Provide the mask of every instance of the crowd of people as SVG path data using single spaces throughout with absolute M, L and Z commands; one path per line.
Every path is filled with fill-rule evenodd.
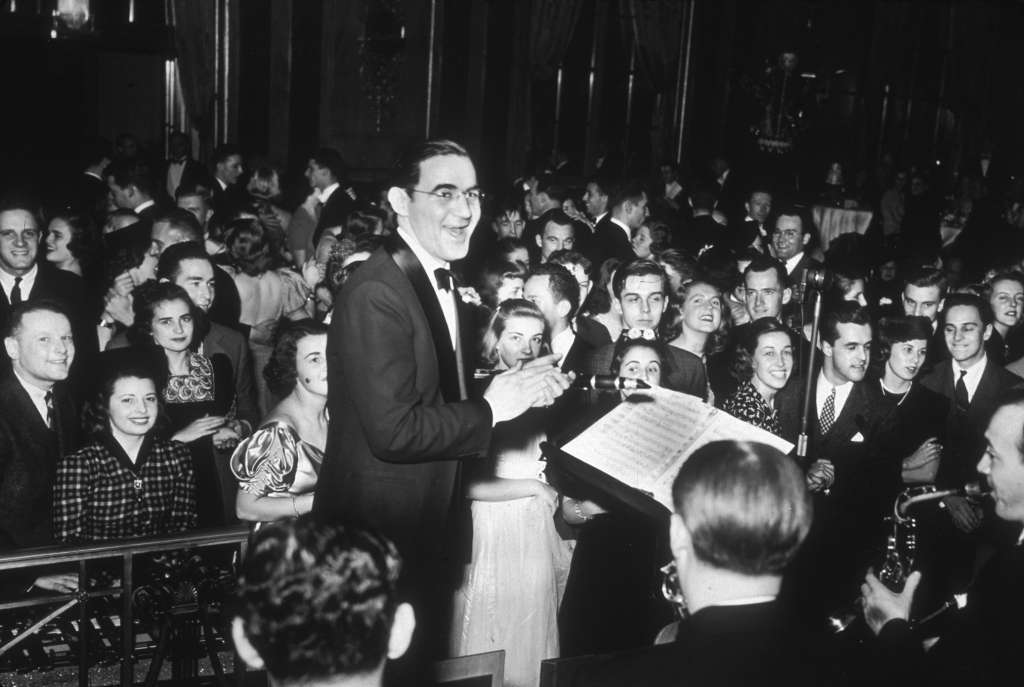
M 658 638 L 693 653 L 696 674 L 711 675 L 718 655 L 726 685 L 745 674 L 705 635 L 752 627 L 773 640 L 745 656 L 778 667 L 806 647 L 797 684 L 821 679 L 819 633 L 831 616 L 863 594 L 878 650 L 924 671 L 906 625 L 961 594 L 973 595 L 986 568 L 1008 559 L 1018 572 L 1022 497 L 1020 403 L 1004 403 L 1004 394 L 1024 385 L 1024 245 L 1010 239 L 981 252 L 976 241 L 1012 236 L 1013 188 L 979 178 L 963 240 L 943 247 L 938 222 L 898 191 L 879 193 L 876 226 L 821 243 L 805 199 L 734 171 L 721 158 L 686 182 L 669 167 L 656 181 L 600 170 L 588 178 L 566 178 L 543 168 L 485 193 L 466 149 L 448 140 L 410 147 L 385 188 L 355 190 L 339 152 L 321 148 L 307 162 L 309 195 L 295 207 L 284 207 L 281 172 L 268 165 L 248 169 L 238 147 L 221 145 L 208 169 L 188 156 L 188 138 L 178 134 L 163 165 L 150 165 L 121 147 L 88 149 L 82 178 L 45 207 L 21 194 L 0 203 L 0 316 L 6 372 L 0 382 L 0 550 L 151 536 L 237 522 L 279 523 L 254 550 L 246 583 L 279 567 L 311 565 L 299 552 L 310 546 L 360 550 L 368 562 L 350 580 L 386 597 L 372 630 L 375 652 L 354 648 L 330 668 L 359 672 L 408 651 L 407 661 L 505 650 L 507 685 L 537 685 L 540 660 L 633 650 L 629 671 L 687 670 L 687 658 L 645 650 Z M 581 388 L 594 375 L 631 379 L 699 398 L 802 449 L 787 457 L 757 445 L 722 445 L 693 455 L 677 479 L 672 523 L 653 521 L 547 464 L 540 444 L 561 441 L 628 395 Z M 870 571 L 880 564 L 895 498 L 907 488 L 955 489 L 984 476 L 995 497 L 981 500 L 951 492 L 920 518 L 915 575 L 902 592 L 889 590 Z M 661 567 L 674 559 L 691 617 L 675 627 L 676 609 L 661 597 Z M 77 577 L 46 571 L 3 588 L 73 591 Z M 986 632 L 998 632 L 1019 598 L 1003 608 L 987 600 Z M 240 645 L 243 657 L 274 672 L 261 638 Z M 966 662 L 973 669 L 1005 645 L 973 642 Z M 704 609 L 769 604 L 770 612 L 708 614 Z M 343 544 L 321 540 L 313 522 L 333 524 Z M 622 685 L 611 662 L 588 679 Z M 241 619 L 236 640 L 261 630 L 256 616 Z M 346 527 L 368 525 L 387 538 Z M 411 602 L 415 623 L 395 598 Z

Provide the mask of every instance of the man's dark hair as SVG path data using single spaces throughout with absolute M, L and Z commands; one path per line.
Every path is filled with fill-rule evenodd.
M 701 211 L 712 212 L 715 208 L 717 201 L 717 195 L 712 189 L 705 187 L 700 187 L 693 192 L 690 196 L 690 202 L 694 211 Z
M 152 175 L 148 165 L 142 162 L 121 159 L 112 161 L 104 171 L 104 177 L 112 178 L 116 186 L 124 189 L 134 185 L 142 194 L 152 197 L 154 189 L 154 184 Z
M 571 265 L 579 265 L 589 276 L 592 266 L 592 262 L 585 256 L 581 253 L 573 250 L 564 249 L 553 252 L 548 258 L 548 263 L 558 264 L 564 266 L 568 269 Z
M 821 325 L 821 341 L 834 345 L 839 336 L 838 328 L 839 324 L 850 324 L 871 326 L 871 319 L 868 309 L 853 301 L 845 301 L 823 314 Z
M 339 182 L 346 178 L 347 172 L 347 167 L 341 154 L 335 149 L 324 147 L 315 151 L 311 158 L 317 165 L 328 169 L 335 180 Z
M 79 154 L 81 162 L 86 166 L 90 166 L 98 164 L 105 160 L 109 160 L 112 155 L 110 141 L 106 139 L 97 137 L 91 137 L 83 141 L 79 148 Z
M 223 143 L 215 148 L 213 155 L 213 161 L 214 165 L 222 163 L 232 156 L 237 156 L 241 157 L 241 150 L 236 144 L 228 143 Z
M 780 575 L 793 558 L 809 532 L 813 510 L 803 473 L 794 460 L 764 443 L 728 441 L 713 441 L 695 451 L 681 467 L 672 487 L 674 507 L 690 535 L 694 552 L 698 559 L 716 568 L 749 576 Z
M 945 298 L 944 306 L 939 316 L 939 326 L 944 327 L 946 322 L 946 318 L 951 308 L 959 306 L 970 307 L 976 308 L 983 326 L 993 325 L 994 319 L 994 314 L 990 304 L 979 296 L 972 293 L 957 292 L 949 295 Z
M 543 237 L 544 230 L 549 222 L 562 226 L 567 226 L 573 229 L 575 235 L 575 224 L 571 217 L 560 208 L 552 208 L 543 213 L 539 219 L 539 225 L 541 228 L 540 236 Z
M 586 179 L 586 184 L 595 184 L 600 192 L 604 195 L 608 196 L 609 202 L 616 191 L 618 184 L 615 179 L 606 174 L 599 173 L 591 176 Z
M 564 300 L 570 303 L 570 310 L 567 316 L 567 320 L 571 320 L 579 306 L 579 285 L 567 268 L 560 264 L 546 263 L 537 266 L 530 271 L 529 277 L 548 276 L 548 288 L 556 304 Z
M 178 187 L 175 192 L 175 200 L 179 200 L 182 198 L 195 196 L 203 199 L 205 203 L 209 206 L 211 195 L 211 191 L 208 185 L 197 183 L 183 184 Z
M 397 585 L 402 566 L 400 554 L 389 540 L 375 533 L 350 526 L 316 521 L 307 515 L 294 520 L 273 522 L 258 530 L 241 571 L 237 593 L 237 613 L 245 635 L 265 663 L 268 672 L 276 681 L 306 684 L 338 676 L 365 673 L 375 670 L 385 660 L 397 603 Z
M 662 292 L 669 296 L 669 284 L 667 276 L 663 268 L 656 261 L 645 259 L 638 259 L 625 264 L 616 270 L 613 280 L 613 292 L 616 298 L 620 298 L 627 279 L 631 277 L 658 276 L 662 279 Z
M 173 208 L 162 213 L 154 219 L 153 225 L 164 223 L 188 235 L 190 241 L 203 241 L 203 229 L 194 215 L 190 212 L 181 208 Z
M 948 281 L 944 272 L 938 268 L 930 267 L 920 267 L 908 274 L 904 282 L 904 289 L 908 286 L 913 286 L 920 288 L 938 287 L 940 300 L 945 297 L 948 285 Z
M 421 170 L 421 163 L 434 157 L 452 155 L 456 156 L 469 157 L 467 150 L 461 145 L 453 141 L 445 139 L 418 142 L 404 150 L 393 167 L 391 186 L 408 190 L 413 188 L 419 183 Z
M 646 194 L 646 186 L 639 180 L 634 179 L 625 182 L 616 190 L 614 196 L 609 197 L 608 205 L 609 211 L 621 206 L 627 201 L 638 203 L 643 200 Z
M 157 269 L 157 279 L 165 279 L 174 282 L 179 274 L 182 262 L 186 260 L 202 260 L 208 262 L 213 268 L 217 269 L 206 250 L 202 242 L 192 240 L 171 245 L 164 250 L 159 259 Z
M 775 258 L 761 254 L 754 258 L 744 270 L 743 275 L 743 280 L 745 285 L 747 276 L 752 273 L 758 273 L 770 271 L 775 271 L 777 275 L 780 286 L 783 289 L 788 288 L 788 276 L 784 264 L 779 260 Z
M 535 193 L 544 193 L 555 202 L 562 203 L 570 194 L 570 187 L 563 181 L 554 175 L 542 174 L 537 179 L 535 189 Z
M 770 220 L 770 233 L 774 233 L 777 229 L 777 224 L 779 219 L 784 216 L 795 217 L 799 219 L 801 224 L 801 236 L 812 234 L 813 225 L 806 215 L 804 208 L 794 205 L 786 205 L 773 214 L 773 219 Z
M 12 308 L 6 326 L 3 331 L 3 337 L 14 337 L 20 329 L 26 315 L 37 312 L 49 312 L 64 316 L 70 321 L 70 317 L 62 303 L 54 300 L 41 298 L 23 301 Z

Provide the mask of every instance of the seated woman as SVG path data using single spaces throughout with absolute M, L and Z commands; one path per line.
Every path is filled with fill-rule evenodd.
M 327 327 L 308 318 L 279 326 L 272 357 L 262 372 L 273 392 L 284 397 L 265 419 L 261 427 L 237 446 L 230 462 L 231 470 L 238 482 L 236 513 L 241 520 L 264 522 L 297 516 L 310 511 L 327 435 L 327 376 L 326 353 Z
M 98 396 L 85 411 L 85 426 L 92 439 L 84 448 L 65 457 L 57 466 L 53 495 L 54 536 L 57 541 L 66 543 L 87 542 L 178 533 L 196 526 L 195 482 L 189 450 L 183 444 L 161 438 L 156 428 L 162 405 L 157 389 L 157 377 L 149 367 L 139 362 L 129 362 L 107 372 L 101 382 Z
M 492 437 L 488 461 L 478 461 L 467 473 L 466 495 L 471 502 L 472 528 L 472 556 L 462 585 L 456 593 L 451 652 L 457 656 L 503 649 L 506 653 L 506 685 L 538 685 L 540 660 L 559 656 L 556 617 L 558 606 L 558 571 L 566 566 L 567 550 L 556 532 L 553 517 L 559 495 L 544 479 L 540 443 L 546 438 L 540 414 L 533 412 L 497 427 Z M 513 298 L 499 305 L 484 337 L 484 363 L 497 372 L 534 359 L 547 347 L 547 324 L 539 307 L 528 301 Z
M 227 470 L 226 460 L 218 462 L 214 449 L 233 448 L 245 432 L 243 424 L 235 418 L 234 378 L 230 361 L 223 353 L 207 357 L 195 351 L 205 334 L 206 323 L 202 311 L 194 305 L 182 287 L 166 282 L 149 282 L 134 290 L 134 324 L 127 334 L 133 348 L 146 354 L 153 362 L 156 372 L 166 381 L 161 391 L 174 440 L 188 444 L 196 481 L 198 522 L 200 527 L 217 526 L 231 519 L 234 485 Z
M 792 374 L 794 365 L 794 345 L 792 332 L 773 318 L 761 318 L 744 328 L 744 335 L 738 343 L 732 373 L 739 383 L 739 388 L 722 402 L 722 409 L 735 417 L 781 437 L 782 429 L 775 403 L 776 394 L 785 387 Z

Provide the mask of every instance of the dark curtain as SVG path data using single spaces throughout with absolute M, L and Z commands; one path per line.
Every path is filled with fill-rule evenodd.
M 212 1 L 173 0 L 173 11 L 174 33 L 183 95 L 190 122 L 199 134 L 201 150 L 204 157 L 213 149 L 213 126 L 215 117 L 216 77 L 214 66 L 215 62 L 216 37 L 214 33 L 217 3 Z
M 531 3 L 517 3 L 516 27 L 520 29 L 512 73 L 509 125 L 508 171 L 511 177 L 519 175 L 524 169 L 533 146 L 533 132 L 532 89 L 534 80 L 551 78 L 555 74 L 567 51 L 577 24 L 583 0 L 532 0 Z

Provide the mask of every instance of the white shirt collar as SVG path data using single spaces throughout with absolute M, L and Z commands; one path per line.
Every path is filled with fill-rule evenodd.
M 571 326 L 566 328 L 551 339 L 551 351 L 559 356 L 558 364 L 561 364 L 574 342 L 576 335 Z
M 133 209 L 136 214 L 143 210 L 155 205 L 155 201 L 151 199 L 142 202 Z
M 777 597 L 773 595 L 762 595 L 758 596 L 742 597 L 733 599 L 721 600 L 717 601 L 712 605 L 717 606 L 734 606 L 759 604 L 773 602 Z
M 608 211 L 604 211 L 606 212 L 601 213 L 596 217 L 595 218 L 595 224 L 601 221 L 607 216 L 608 216 Z
M 318 199 L 321 203 L 326 204 L 331 195 L 340 187 L 340 183 L 336 182 L 327 187 L 322 191 L 318 191 L 317 194 Z
M 28 299 L 34 286 L 35 280 L 38 274 L 38 261 L 28 272 L 21 277 L 20 288 L 23 301 Z M 9 300 L 11 292 L 14 286 L 16 277 L 5 271 L 0 268 L 0 285 L 3 289 Z
M 91 171 L 85 171 L 84 173 L 85 175 L 90 176 L 98 180 L 103 181 L 104 181 L 103 177 L 96 173 Z
M 834 403 L 834 419 L 838 419 L 853 388 L 853 382 L 849 381 L 843 384 L 833 387 L 832 383 L 828 381 L 823 371 L 820 371 L 818 376 L 816 390 L 816 406 L 820 417 L 825 401 L 834 387 L 836 393 Z
M 30 399 L 45 423 L 47 416 L 47 407 L 45 398 L 48 390 L 43 389 L 29 382 L 12 366 L 12 371 L 15 377 L 28 394 Z
M 803 250 L 786 261 L 785 265 L 786 265 L 787 274 L 791 274 L 804 255 Z
M 458 349 L 458 336 L 457 313 L 453 294 L 442 290 L 438 287 L 434 272 L 439 268 L 449 269 L 450 264 L 435 257 L 426 250 L 411 231 L 398 227 L 398 234 L 406 243 L 419 261 L 436 296 L 445 318 L 454 351 Z
M 982 359 L 966 370 L 966 373 L 963 378 L 968 394 L 968 400 L 972 401 L 987 366 L 987 355 L 983 354 Z M 953 378 L 954 386 L 960 378 L 960 372 L 963 369 L 956 360 L 951 361 L 953 372 Z
M 630 227 L 623 222 L 614 217 L 610 217 L 610 221 L 620 227 L 625 233 L 628 240 L 632 238 L 632 233 Z
M 218 177 L 214 176 L 217 183 L 222 191 L 227 190 L 228 186 L 225 182 Z

